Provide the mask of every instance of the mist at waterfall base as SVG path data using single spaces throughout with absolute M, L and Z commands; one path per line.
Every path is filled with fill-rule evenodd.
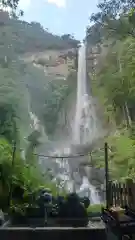
M 91 204 L 100 204 L 100 198 L 96 189 L 89 181 L 87 176 L 80 176 L 79 170 L 79 163 L 80 163 L 78 159 L 82 162 L 84 158 L 72 158 L 73 157 L 67 158 L 66 156 L 72 156 L 75 149 L 90 149 L 91 145 L 95 142 L 102 136 L 102 132 L 100 128 L 100 122 L 96 115 L 94 102 L 92 96 L 89 95 L 87 91 L 88 88 L 87 83 L 88 79 L 86 73 L 86 49 L 85 45 L 82 45 L 79 50 L 78 55 L 78 64 L 77 87 L 77 91 L 76 108 L 74 121 L 72 123 L 72 130 L 71 139 L 69 144 L 61 144 L 61 147 L 56 148 L 50 152 L 50 156 L 56 156 L 56 158 L 50 159 L 51 158 L 41 159 L 40 157 L 40 162 L 44 162 L 45 166 L 50 166 L 51 162 L 51 168 L 54 175 L 55 176 L 53 180 L 57 185 L 60 192 L 62 189 L 66 189 L 66 191 L 71 192 L 75 190 L 80 197 L 86 196 L 90 198 Z M 66 158 L 60 159 L 61 156 L 65 156 Z M 62 138 L 60 142 L 64 141 Z M 39 122 L 37 120 L 38 124 L 39 126 Z

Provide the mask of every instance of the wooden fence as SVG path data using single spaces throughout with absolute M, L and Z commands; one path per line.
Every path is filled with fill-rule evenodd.
M 108 190 L 107 188 L 108 194 L 108 200 L 107 198 L 108 203 L 108 207 L 117 206 L 123 207 L 127 206 L 134 210 L 135 210 L 135 183 L 130 179 L 129 179 L 125 182 L 127 183 L 116 183 L 109 181 L 108 186 Z

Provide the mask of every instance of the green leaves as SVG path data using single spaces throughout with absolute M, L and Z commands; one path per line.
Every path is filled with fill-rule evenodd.
M 12 147 L 4 138 L 0 138 L 0 201 L 0 207 L 4 207 L 3 206 L 7 207 L 7 202 L 11 180 L 12 178 L 13 189 L 20 189 L 24 190 L 24 196 L 25 194 L 27 197 L 30 193 L 34 192 L 42 186 L 44 188 L 49 187 L 52 191 L 54 195 L 57 194 L 57 189 L 56 184 L 50 182 L 48 177 L 46 179 L 47 174 L 46 172 L 46 176 L 42 175 L 42 171 L 40 167 L 37 163 L 33 164 L 26 164 L 26 162 L 25 161 L 21 159 L 18 149 L 15 155 L 14 164 L 14 168 L 12 165 Z M 23 198 L 21 198 L 21 204 L 26 203 L 28 203 L 25 197 Z M 20 203 L 20 200 L 18 200 L 18 203 Z
M 57 124 L 57 120 L 59 112 L 62 107 L 62 105 L 65 99 L 68 94 L 69 90 L 68 85 L 61 84 L 59 85 L 58 83 L 56 84 L 52 82 L 48 84 L 48 88 L 45 91 L 45 98 L 44 113 L 43 118 L 44 116 L 44 121 L 46 128 L 46 130 L 48 134 L 52 134 L 54 132 L 56 124 Z
M 114 35 L 115 40 L 116 40 L 114 44 L 106 47 L 107 55 L 103 57 L 99 70 L 98 67 L 92 84 L 96 95 L 101 101 L 104 105 L 105 111 L 106 116 L 109 116 L 109 122 L 111 122 L 111 126 L 115 127 L 119 132 L 118 136 L 111 135 L 108 141 L 109 145 L 113 148 L 111 155 L 109 159 L 109 167 L 111 176 L 113 179 L 122 180 L 128 177 L 132 177 L 135 181 L 135 143 L 134 130 L 133 128 L 135 120 L 135 60 L 135 41 L 133 37 L 126 34 L 125 37 L 120 40 Z M 96 161 L 96 166 L 103 166 L 103 161 L 101 157 L 95 155 Z
M 98 32 L 102 37 L 102 39 L 100 36 L 99 40 L 109 39 L 114 40 L 112 39 L 117 39 L 121 40 L 126 38 L 127 36 L 131 36 L 135 37 L 134 29 L 135 25 L 135 17 L 134 10 L 135 4 L 133 0 L 129 1 L 125 0 L 103 0 L 96 6 L 98 7 L 98 11 L 97 13 L 93 13 L 90 18 L 90 21 L 94 23 L 94 25 L 93 26 L 88 28 L 88 35 L 90 34 L 89 42 L 90 40 L 95 38 L 93 37 L 97 35 Z M 97 30 L 91 35 L 90 33 L 92 28 L 93 29 L 97 27 L 98 26 Z
M 20 0 L 2 0 L 2 5 L 5 7 L 10 7 L 11 9 L 15 9 L 16 11 L 19 1 Z
M 114 115 L 115 117 L 117 113 L 121 115 L 121 121 L 124 117 L 123 114 L 128 114 L 123 112 L 125 108 L 125 103 L 127 108 L 126 112 L 129 108 L 129 116 L 130 114 L 130 110 L 133 106 L 134 105 L 135 93 L 135 72 L 134 68 L 135 62 L 135 43 L 133 38 L 132 37 L 128 37 L 125 41 L 121 41 L 117 42 L 113 47 L 108 48 L 108 53 L 104 62 L 101 68 L 96 77 L 97 81 L 96 85 L 101 89 L 102 89 L 103 98 L 107 98 L 107 104 L 110 104 L 114 106 L 114 111 L 115 111 Z
M 125 131 L 125 133 L 126 134 L 115 137 L 112 137 L 111 145 L 114 150 L 113 151 L 113 155 L 111 159 L 111 163 L 112 169 L 111 168 L 112 176 L 116 179 L 120 179 L 124 177 L 126 178 L 127 177 L 129 173 L 129 169 L 130 169 L 134 168 L 135 164 L 134 162 L 135 154 L 135 144 L 134 140 L 130 139 L 130 138 Z

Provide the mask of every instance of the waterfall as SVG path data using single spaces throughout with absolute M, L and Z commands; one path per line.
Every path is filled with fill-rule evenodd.
M 30 126 L 33 131 L 39 131 L 42 137 L 43 136 L 45 135 L 45 131 L 43 126 L 38 118 L 34 113 L 30 112 L 29 111 L 31 122 Z
M 88 86 L 87 81 L 88 81 L 86 71 L 86 50 L 85 45 L 82 45 L 79 50 L 78 64 L 77 87 L 77 92 L 76 109 L 74 122 L 72 124 L 72 137 L 71 139 L 72 145 L 77 146 L 79 144 L 80 148 L 85 145 L 91 145 L 93 141 L 98 138 L 100 133 L 99 128 L 98 119 L 96 115 L 94 103 L 92 96 L 89 95 L 87 90 Z M 95 188 L 89 181 L 87 176 L 84 176 L 81 180 L 79 186 L 75 187 L 76 181 L 74 175 L 75 172 L 77 177 L 80 173 L 76 171 L 79 165 L 79 159 L 71 159 L 73 158 L 67 159 L 67 158 L 60 160 L 57 156 L 73 155 L 72 152 L 72 147 L 70 147 L 70 143 L 67 147 L 65 143 L 63 148 L 61 143 L 61 147 L 56 149 L 53 153 L 56 157 L 56 162 L 58 165 L 59 171 L 56 175 L 55 180 L 60 180 L 61 184 L 59 184 L 59 187 L 65 187 L 67 191 L 71 192 L 75 190 L 81 196 L 88 196 L 92 204 L 96 204 L 100 203 L 99 196 Z
M 38 131 L 40 128 L 40 121 L 39 120 L 35 114 L 31 112 L 29 112 L 31 120 L 32 121 L 31 128 Z
M 54 178 L 52 179 L 58 187 L 59 191 L 65 189 L 69 192 L 75 191 L 81 196 L 88 196 L 92 204 L 96 204 L 100 203 L 100 199 L 95 187 L 90 183 L 87 176 L 81 177 L 79 170 L 79 163 L 85 159 L 82 157 L 72 158 L 71 155 L 75 155 L 76 149 L 73 148 L 79 145 L 79 149 L 83 148 L 84 146 L 88 146 L 88 150 L 92 143 L 99 138 L 100 133 L 100 121 L 97 117 L 96 114 L 94 101 L 92 97 L 89 93 L 88 86 L 88 80 L 86 72 L 86 49 L 85 45 L 82 45 L 79 50 L 78 55 L 78 63 L 77 86 L 77 97 L 75 105 L 76 106 L 74 120 L 70 119 L 72 127 L 71 139 L 64 141 L 64 133 L 63 135 L 63 139 L 54 141 L 52 141 L 49 149 L 47 149 L 48 153 L 47 156 L 55 156 L 55 158 L 47 157 L 45 158 L 39 157 L 39 163 L 42 164 L 42 170 L 49 168 L 52 170 Z M 29 111 L 31 122 L 31 129 L 33 133 L 35 131 L 41 133 L 42 137 L 45 133 L 44 128 L 35 113 L 31 112 L 30 106 Z M 58 158 L 63 156 L 63 158 Z M 66 156 L 71 156 L 69 158 Z
M 92 96 L 88 96 L 88 86 L 87 81 L 88 81 L 87 77 L 86 68 L 86 47 L 84 43 L 80 48 L 79 50 L 78 57 L 78 65 L 77 86 L 77 93 L 76 110 L 75 119 L 73 127 L 73 143 L 76 145 L 80 145 L 80 146 L 84 145 L 88 145 L 92 144 L 92 142 L 99 138 L 99 132 L 100 134 L 99 128 L 98 119 L 96 115 L 94 102 Z M 83 179 L 82 184 L 79 189 L 78 194 L 82 192 L 87 192 L 92 204 L 94 203 L 96 204 L 100 203 L 99 197 L 94 186 L 91 185 L 89 181 L 86 175 Z
M 79 49 L 78 58 L 78 66 L 77 83 L 77 94 L 76 111 L 74 126 L 74 130 L 73 131 L 74 135 L 73 139 L 74 143 L 79 144 L 80 144 L 81 132 L 80 130 L 81 122 L 82 109 L 83 105 L 82 97 L 84 97 L 86 93 L 86 62 L 85 53 L 85 49 L 84 45 Z
M 88 87 L 87 80 L 88 82 L 86 71 L 86 48 L 84 43 L 80 48 L 79 50 L 78 57 L 78 66 L 77 87 L 77 93 L 76 110 L 75 119 L 73 127 L 73 143 L 77 145 L 88 145 L 92 144 L 95 140 L 99 138 L 99 135 L 101 131 L 99 129 L 99 122 L 97 116 L 96 117 L 95 106 L 94 101 L 92 97 L 88 95 Z
M 78 192 L 77 191 L 78 195 L 82 196 L 80 195 L 85 195 L 86 197 L 86 194 L 88 198 L 89 197 L 91 204 L 99 204 L 100 202 L 99 196 L 97 191 L 96 191 L 94 186 L 91 184 L 90 183 L 87 177 L 85 175 L 83 178 L 82 186 L 81 184 L 80 188 Z

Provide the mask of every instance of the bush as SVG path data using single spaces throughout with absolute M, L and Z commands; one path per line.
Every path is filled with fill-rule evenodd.
M 12 164 L 12 146 L 4 139 L 0 139 L 0 150 L 1 148 L 0 155 L 0 208 L 4 210 L 7 210 L 8 206 L 8 201 L 11 183 L 12 180 L 12 201 L 13 205 L 15 204 L 20 205 L 25 203 L 29 203 L 27 196 L 31 195 L 33 193 L 42 186 L 42 188 L 50 188 L 55 196 L 57 192 L 57 188 L 54 183 L 49 183 L 48 179 L 45 183 L 45 177 L 42 175 L 40 167 L 36 162 L 35 159 L 31 159 L 30 163 L 34 162 L 32 166 L 32 164 L 26 164 L 26 162 L 25 161 L 21 159 L 20 152 L 16 150 L 16 153 L 14 161 L 14 167 Z
M 89 214 L 90 213 L 101 213 L 101 210 L 104 205 L 102 204 L 96 204 L 94 205 L 90 205 L 87 210 Z

